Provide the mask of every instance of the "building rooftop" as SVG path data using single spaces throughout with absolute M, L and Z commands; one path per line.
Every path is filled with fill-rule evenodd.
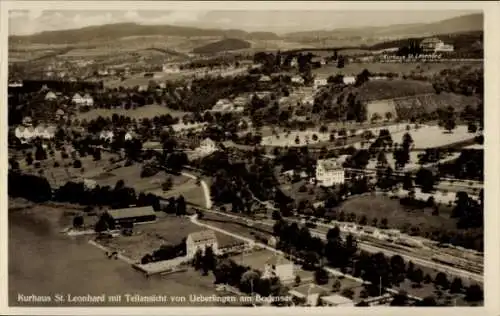
M 204 230 L 206 231 L 195 232 L 188 235 L 188 241 L 189 239 L 196 243 L 206 241 L 211 241 L 215 240 L 216 241 L 217 239 L 214 231 L 210 230 Z
M 308 295 L 321 294 L 327 292 L 325 288 L 318 286 L 313 283 L 308 283 L 310 284 L 304 284 L 294 288 L 288 292 L 290 293 L 289 294 L 300 298 L 304 298 L 308 296 Z
M 318 166 L 322 166 L 325 170 L 330 170 L 341 169 L 342 166 L 338 162 L 336 158 L 333 158 L 331 159 L 318 160 L 317 162 Z
M 115 220 L 142 216 L 152 216 L 150 215 L 156 216 L 156 214 L 152 206 L 144 206 L 142 207 L 133 207 L 129 208 L 121 209 L 108 210 L 108 214 Z
M 348 298 L 337 294 L 332 294 L 334 295 L 325 296 L 321 298 L 324 301 L 331 304 L 336 305 L 353 304 L 353 302 L 352 300 Z

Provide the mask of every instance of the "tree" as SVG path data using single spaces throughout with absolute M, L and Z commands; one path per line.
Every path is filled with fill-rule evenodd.
M 418 306 L 437 306 L 437 304 L 436 299 L 432 296 L 427 296 L 423 298 L 422 301 L 418 302 L 417 305 Z
M 205 250 L 204 255 L 202 261 L 202 268 L 204 275 L 207 275 L 209 271 L 213 271 L 215 269 L 216 261 L 216 260 L 212 247 L 207 247 Z
M 28 153 L 26 156 L 26 162 L 29 167 L 30 164 L 31 166 L 33 162 L 33 158 L 31 154 L 32 153 Z
M 479 285 L 473 284 L 475 285 L 470 285 L 466 290 L 466 295 L 465 300 L 469 302 L 475 302 L 482 301 L 484 296 L 483 291 L 483 290 Z
M 193 268 L 194 266 L 195 270 L 199 270 L 202 268 L 203 264 L 203 254 L 201 249 L 197 249 L 193 258 Z
M 76 159 L 78 160 L 74 160 L 73 165 L 73 166 L 75 169 L 79 169 L 82 168 L 82 164 L 80 160 Z
M 103 216 L 102 215 L 96 224 L 95 227 L 95 231 L 98 233 L 100 233 L 109 229 L 109 226 L 107 221 L 105 217 Z
M 387 229 L 388 225 L 388 221 L 387 218 L 382 218 L 381 223 L 381 228 L 383 229 Z
M 396 294 L 390 304 L 390 306 L 406 306 L 408 301 L 408 297 L 406 293 L 402 291 L 397 294 Z
M 386 112 L 385 115 L 386 120 L 390 121 L 393 117 L 393 114 L 390 112 Z
M 84 223 L 84 219 L 83 216 L 75 216 L 73 219 L 73 227 L 77 228 L 81 228 L 82 227 Z
M 184 198 L 183 195 L 181 195 L 177 198 L 176 203 L 176 215 L 185 215 L 186 213 L 186 203 Z
M 281 218 L 281 214 L 278 210 L 274 210 L 272 213 L 272 219 L 277 221 L 280 220 L 281 220 L 282 216 Z
M 165 180 L 166 181 L 162 183 L 162 190 L 165 191 L 169 191 L 173 186 L 173 181 L 171 177 L 169 177 Z
M 462 292 L 463 288 L 462 280 L 460 278 L 456 277 L 455 277 L 452 282 L 450 286 L 450 293 L 454 294 L 456 293 L 460 293 Z
M 314 277 L 316 284 L 321 285 L 327 284 L 329 279 L 329 276 L 327 271 L 323 268 L 319 268 L 315 270 Z
M 359 225 L 367 225 L 368 220 L 367 219 L 366 215 L 362 215 L 359 221 Z
M 415 179 L 415 183 L 421 187 L 422 191 L 422 192 L 427 193 L 431 192 L 433 190 L 435 182 L 435 178 L 433 173 L 431 170 L 422 168 L 417 171 L 417 173 Z
M 94 161 L 98 161 L 101 160 L 101 150 L 98 148 L 97 148 L 93 151 L 93 155 Z
M 299 275 L 296 275 L 295 280 L 295 286 L 299 286 L 301 282 L 301 279 Z
M 434 282 L 436 286 L 439 286 L 446 289 L 449 285 L 449 282 L 447 277 L 445 273 L 441 272 L 439 272 L 436 276 Z
M 340 291 L 341 287 L 341 283 L 340 280 L 336 279 L 334 283 L 332 285 L 332 290 L 333 292 L 337 292 Z

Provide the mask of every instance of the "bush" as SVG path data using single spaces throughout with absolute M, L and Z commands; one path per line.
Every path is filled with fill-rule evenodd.
M 75 169 L 79 169 L 82 168 L 82 164 L 80 160 L 76 159 L 78 160 L 74 160 L 73 162 L 73 166 Z

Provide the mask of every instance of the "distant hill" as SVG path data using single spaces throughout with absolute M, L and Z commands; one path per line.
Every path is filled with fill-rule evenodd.
M 289 33 L 283 36 L 288 39 L 315 38 L 340 38 L 349 37 L 362 39 L 362 38 L 385 37 L 400 37 L 423 36 L 442 34 L 447 34 L 464 32 L 483 31 L 483 14 L 471 14 L 431 23 L 403 24 L 378 27 L 347 28 L 341 29 L 336 29 L 328 31 L 323 30 L 319 31 L 310 31 Z
M 167 25 L 141 25 L 134 23 L 121 23 L 117 24 L 112 24 L 97 26 L 93 26 L 77 29 L 53 31 L 48 31 L 26 36 L 10 36 L 8 40 L 12 43 L 32 43 L 55 44 L 71 44 L 80 42 L 103 41 L 115 40 L 123 37 L 160 35 L 167 36 L 192 37 L 216 37 L 245 38 L 253 35 L 244 31 L 239 30 L 205 29 L 190 27 L 186 27 Z
M 248 42 L 243 40 L 232 38 L 228 38 L 196 48 L 193 51 L 193 53 L 202 54 L 213 54 L 226 51 L 231 51 L 243 49 L 247 49 L 251 47 L 251 44 Z

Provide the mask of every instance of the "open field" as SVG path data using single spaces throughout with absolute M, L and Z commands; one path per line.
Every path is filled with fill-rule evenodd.
M 165 115 L 169 114 L 173 117 L 181 117 L 185 115 L 185 112 L 177 111 L 167 108 L 167 107 L 154 104 L 138 107 L 140 108 L 125 110 L 127 109 L 93 109 L 88 112 L 81 112 L 76 115 L 79 120 L 90 120 L 95 119 L 100 116 L 105 117 L 110 117 L 114 114 L 130 117 L 135 119 L 148 118 L 153 118 L 154 116 Z
M 104 241 L 100 241 L 103 245 L 122 252 L 122 254 L 135 260 L 139 260 L 145 255 L 159 249 L 160 246 L 165 244 L 174 245 L 179 243 L 191 233 L 206 230 L 205 228 L 195 225 L 186 217 L 166 216 L 162 216 L 154 223 L 139 225 L 135 227 L 133 236 L 122 236 Z M 218 240 L 219 246 L 225 246 L 235 244 L 237 240 L 227 235 L 215 232 Z
M 379 62 L 369 63 L 347 63 L 344 68 L 339 69 L 334 65 L 327 65 L 317 69 L 314 69 L 313 72 L 318 78 L 322 77 L 326 78 L 332 75 L 334 76 L 338 74 L 347 75 L 356 75 L 360 73 L 365 69 L 372 73 L 398 73 L 401 75 L 408 75 L 412 73 L 412 71 L 419 75 L 430 76 L 438 73 L 444 69 L 451 69 L 463 67 L 465 64 L 474 68 L 478 68 L 482 67 L 482 62 L 478 61 L 479 62 L 462 62 L 458 64 L 454 62 L 418 63 L 383 63 Z
M 355 213 L 358 219 L 362 216 L 366 216 L 369 223 L 376 217 L 379 221 L 383 218 L 388 219 L 388 227 L 402 230 L 411 226 L 419 228 L 421 232 L 427 232 L 445 230 L 452 230 L 456 229 L 456 220 L 449 217 L 451 210 L 445 207 L 440 207 L 440 213 L 436 216 L 431 216 L 432 209 L 428 208 L 416 210 L 408 209 L 401 205 L 399 200 L 390 199 L 389 197 L 378 195 L 362 195 L 364 196 L 353 197 L 347 200 L 338 208 L 337 212 L 343 212 L 346 214 Z

